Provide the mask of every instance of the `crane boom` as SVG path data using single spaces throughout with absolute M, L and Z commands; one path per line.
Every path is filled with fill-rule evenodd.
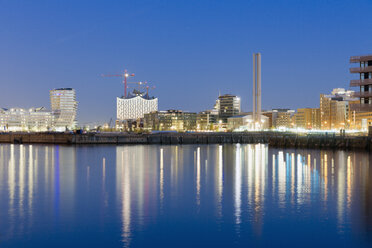
M 127 96 L 127 78 L 129 77 L 133 77 L 136 75 L 133 73 L 129 74 L 127 71 L 127 69 L 125 69 L 123 73 L 119 74 L 101 74 L 102 77 L 121 77 L 123 79 L 124 87 L 124 98 L 128 97 Z

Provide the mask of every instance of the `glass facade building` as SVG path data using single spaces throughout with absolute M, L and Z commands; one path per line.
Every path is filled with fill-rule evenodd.
M 54 117 L 54 121 L 53 125 L 55 130 L 60 131 L 64 131 L 68 129 L 72 129 L 76 127 L 77 104 L 76 97 L 76 93 L 74 89 L 70 88 L 61 88 L 55 89 L 50 91 L 50 97 L 51 107 Z
M 227 119 L 230 117 L 235 116 L 240 114 L 241 110 L 241 103 L 240 98 L 234 95 L 226 94 L 225 95 L 219 96 L 218 99 L 217 106 L 218 110 L 219 118 L 223 123 L 227 123 Z

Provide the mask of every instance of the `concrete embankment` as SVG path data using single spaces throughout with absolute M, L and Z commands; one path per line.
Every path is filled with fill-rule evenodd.
M 51 144 L 64 144 L 68 145 L 81 144 L 213 144 L 236 143 L 265 143 L 272 147 L 291 148 L 305 148 L 328 149 L 356 149 L 372 151 L 372 138 L 365 136 L 338 136 L 321 134 L 299 135 L 291 133 L 273 132 L 246 132 L 242 133 L 165 133 L 143 134 L 104 133 L 73 134 L 67 133 L 0 133 L 0 143 L 28 143 Z

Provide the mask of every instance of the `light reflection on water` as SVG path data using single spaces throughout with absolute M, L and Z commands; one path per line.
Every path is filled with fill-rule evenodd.
M 113 246 L 121 247 L 166 246 L 172 247 L 207 246 L 243 246 L 249 244 L 255 246 L 312 246 L 316 245 L 371 246 L 372 226 L 372 186 L 370 165 L 371 155 L 367 153 L 346 151 L 294 150 L 268 149 L 267 145 L 236 145 L 131 146 L 82 146 L 0 145 L 0 246 L 4 247 L 53 245 L 62 247 L 83 245 L 92 247 Z

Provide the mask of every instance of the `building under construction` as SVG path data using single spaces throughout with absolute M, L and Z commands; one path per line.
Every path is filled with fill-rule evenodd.
M 148 93 L 144 93 L 135 89 L 125 97 L 117 97 L 117 119 L 122 121 L 125 120 L 133 120 L 143 118 L 144 114 L 159 110 L 158 109 L 158 98 L 150 97 Z
M 159 110 L 158 109 L 158 98 L 149 95 L 149 89 L 155 88 L 147 85 L 147 82 L 129 82 L 127 81 L 129 77 L 133 77 L 136 75 L 129 73 L 125 69 L 124 72 L 120 74 L 102 75 L 104 77 L 121 77 L 124 85 L 124 95 L 121 97 L 117 97 L 117 122 L 130 121 L 128 120 L 135 121 L 144 118 L 144 114 Z M 135 84 L 133 91 L 128 92 L 129 87 L 128 84 Z

